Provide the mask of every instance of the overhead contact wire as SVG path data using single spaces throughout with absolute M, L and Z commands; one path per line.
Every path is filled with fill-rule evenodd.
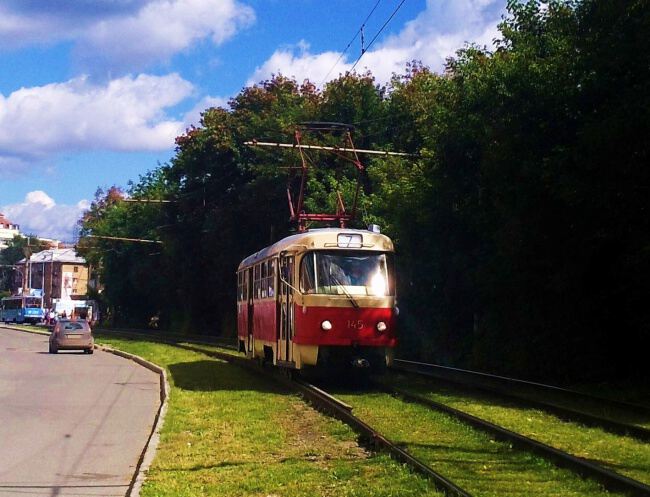
M 375 35 L 368 45 L 363 51 L 352 67 L 350 71 L 353 71 L 363 56 L 371 47 L 375 41 L 392 19 L 399 10 L 406 0 L 402 0 L 390 16 Z
M 356 39 L 360 33 L 362 34 L 364 26 L 370 18 L 378 6 L 381 0 L 377 0 L 374 6 L 353 37 L 345 48 L 340 55 L 334 64 L 330 69 L 324 78 L 320 85 L 321 86 L 323 85 L 331 73 L 338 64 L 351 45 Z

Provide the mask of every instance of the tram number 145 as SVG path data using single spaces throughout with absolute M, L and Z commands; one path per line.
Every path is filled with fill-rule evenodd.
M 362 320 L 347 320 L 347 327 L 351 329 L 360 330 L 364 328 L 364 324 Z

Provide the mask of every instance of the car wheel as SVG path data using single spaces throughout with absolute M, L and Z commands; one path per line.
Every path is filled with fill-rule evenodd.
M 86 352 L 89 354 L 93 354 L 94 350 L 93 348 L 89 348 L 91 349 L 87 349 Z

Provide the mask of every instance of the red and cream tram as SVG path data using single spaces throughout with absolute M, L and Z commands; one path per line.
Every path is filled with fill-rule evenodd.
M 284 367 L 298 369 L 316 365 L 331 366 L 349 365 L 381 369 L 391 363 L 396 340 L 396 307 L 393 242 L 386 236 L 372 231 L 336 228 L 324 228 L 305 231 L 283 239 L 243 260 L 238 269 L 238 348 L 249 357 L 259 359 Z

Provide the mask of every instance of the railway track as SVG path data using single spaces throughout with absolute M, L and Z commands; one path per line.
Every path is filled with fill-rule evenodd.
M 416 403 L 437 411 L 447 414 L 477 429 L 485 432 L 499 440 L 511 443 L 514 447 L 534 453 L 552 462 L 556 465 L 570 470 L 584 477 L 594 479 L 603 485 L 606 490 L 620 492 L 633 496 L 650 496 L 650 486 L 604 468 L 598 465 L 517 433 L 511 431 L 492 423 L 449 406 L 400 389 L 377 385 L 381 390 L 410 402 Z
M 635 497 L 650 497 L 650 486 L 604 468 L 598 465 L 514 432 L 446 405 L 394 388 L 382 386 L 381 389 L 408 402 L 413 402 L 444 413 L 458 419 L 474 428 L 488 433 L 499 440 L 507 441 L 519 449 L 534 453 L 552 462 L 557 466 L 566 468 L 582 476 L 598 481 L 609 491 L 618 492 Z M 323 411 L 349 425 L 373 448 L 385 450 L 394 458 L 412 468 L 415 472 L 425 475 L 440 489 L 449 495 L 469 497 L 470 494 L 399 447 L 354 415 L 351 407 L 312 385 L 280 375 L 273 375 L 289 388 L 297 391 L 318 409 Z M 260 366 L 248 359 L 230 353 L 207 350 L 199 345 L 208 345 L 236 349 L 235 345 L 213 342 L 194 343 L 185 336 L 164 336 L 126 331 L 110 331 L 111 334 L 152 339 L 233 363 L 246 368 L 260 371 Z M 418 364 L 418 368 L 422 368 L 423 364 Z
M 650 442 L 650 430 L 640 426 L 621 422 L 567 407 L 562 405 L 562 398 L 573 403 L 584 401 L 607 410 L 633 414 L 650 420 L 650 408 L 643 406 L 597 396 L 559 387 L 483 373 L 412 361 L 396 360 L 392 369 L 396 371 L 426 376 L 465 387 L 498 395 L 547 412 L 567 421 L 575 421 L 587 426 L 598 427 L 615 434 L 631 436 L 639 440 Z M 542 401 L 534 397 L 550 394 L 561 397 L 557 403 Z M 515 392 L 519 388 L 523 388 L 529 394 Z
M 473 497 L 468 493 L 418 459 L 403 450 L 353 414 L 350 406 L 330 395 L 312 384 L 282 374 L 274 373 L 273 377 L 290 389 L 298 392 L 317 409 L 343 422 L 349 426 L 374 450 L 384 450 L 398 461 L 406 465 L 416 472 L 431 480 L 436 487 L 447 495 L 457 497 Z M 126 331 L 101 330 L 110 334 L 129 337 L 138 336 L 156 340 L 164 343 L 168 343 L 183 349 L 204 354 L 210 357 L 220 359 L 247 369 L 259 372 L 264 368 L 258 364 L 246 358 L 228 353 L 207 350 L 193 345 L 185 345 L 189 342 L 183 337 L 183 339 L 155 336 L 151 334 Z M 227 348 L 236 349 L 231 343 Z M 269 370 L 264 371 L 268 376 Z M 211 342 L 210 345 L 218 345 Z
M 435 471 L 425 463 L 399 447 L 353 414 L 351 407 L 315 386 L 298 380 L 293 380 L 293 388 L 297 388 L 303 396 L 318 409 L 340 420 L 351 427 L 356 432 L 371 446 L 376 450 L 381 449 L 386 451 L 395 459 L 405 464 L 418 473 L 423 475 L 433 482 L 436 487 L 448 495 L 460 497 L 472 497 L 470 494 L 439 473 Z

